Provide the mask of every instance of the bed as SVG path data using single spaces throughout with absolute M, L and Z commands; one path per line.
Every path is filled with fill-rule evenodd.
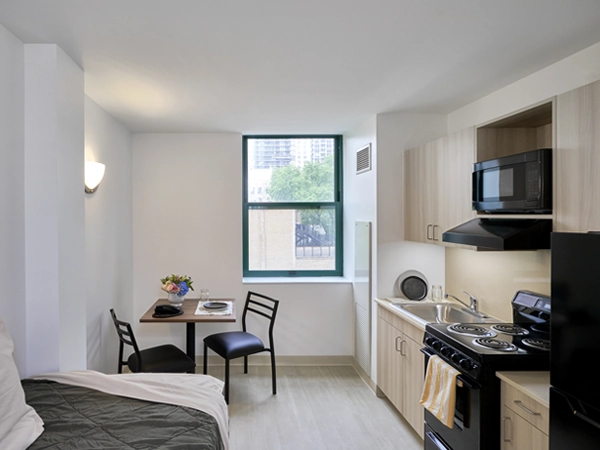
M 228 450 L 228 422 L 227 407 L 222 394 L 223 382 L 207 375 L 185 374 L 153 374 L 145 373 L 110 375 L 87 370 L 44 374 L 21 380 L 12 358 L 13 344 L 5 325 L 0 318 L 0 448 L 15 450 L 125 449 L 204 450 Z

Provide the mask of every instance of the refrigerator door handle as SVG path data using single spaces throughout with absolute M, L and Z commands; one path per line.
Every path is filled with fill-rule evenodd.
M 569 406 L 572 411 L 573 415 L 595 427 L 600 430 L 600 424 L 592 419 L 588 417 L 583 413 L 575 409 L 568 398 L 566 398 L 567 402 Z
M 595 427 L 599 429 L 600 429 L 600 424 L 597 422 L 591 419 L 584 414 L 577 410 L 573 409 L 573 414 L 577 417 L 585 421 Z

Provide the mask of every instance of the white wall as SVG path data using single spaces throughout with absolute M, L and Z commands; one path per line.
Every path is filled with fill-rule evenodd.
M 345 274 L 350 277 L 354 268 L 354 221 L 372 221 L 372 233 L 373 283 L 371 297 L 395 297 L 394 286 L 397 277 L 406 270 L 419 270 L 427 277 L 430 284 L 444 284 L 444 247 L 435 246 L 404 241 L 403 222 L 403 154 L 404 150 L 445 135 L 447 127 L 446 117 L 441 115 L 396 113 L 377 115 L 356 129 L 345 134 L 344 183 Z M 368 143 L 372 144 L 372 171 L 356 175 L 356 151 Z M 371 316 L 372 342 L 372 358 L 371 375 L 376 380 L 376 347 L 377 317 L 374 312 Z
M 26 332 L 25 309 L 25 270 L 24 249 L 25 245 L 24 226 L 24 118 L 24 44 L 0 25 L 0 101 L 0 175 L 0 284 L 3 288 L 3 293 L 0 297 L 0 316 L 8 326 L 15 344 L 14 358 L 22 376 L 26 370 Z
M 79 369 L 86 367 L 85 278 L 85 227 L 83 180 L 84 154 L 84 112 L 83 71 L 61 50 L 55 44 L 26 44 L 24 56 L 25 169 L 24 174 L 26 324 L 27 363 L 26 375 L 49 371 Z
M 136 321 L 158 298 L 166 296 L 160 289 L 160 278 L 170 274 L 186 274 L 192 277 L 196 291 L 187 295 L 196 299 L 200 288 L 209 288 L 212 297 L 235 297 L 238 302 L 238 318 L 241 318 L 242 303 L 249 289 L 281 299 L 275 331 L 276 355 L 352 355 L 352 333 L 351 292 L 348 284 L 242 284 L 242 150 L 241 133 L 217 134 L 133 134 L 133 299 L 133 316 Z M 185 347 L 185 327 L 180 324 L 140 324 L 135 322 L 136 335 L 142 347 L 168 342 Z M 202 337 L 218 331 L 240 329 L 241 323 L 232 324 L 200 324 L 196 326 L 196 355 L 202 354 Z
M 452 133 L 476 125 L 488 122 L 505 115 L 590 83 L 600 79 L 600 42 L 589 47 L 495 92 L 449 114 L 448 119 L 448 132 Z
M 355 221 L 375 222 L 376 218 L 377 197 L 376 193 L 377 171 L 376 165 L 377 157 L 376 122 L 374 117 L 355 130 L 350 131 L 344 135 L 344 154 L 343 158 L 344 168 L 344 215 L 344 273 L 346 277 L 352 278 L 354 270 Z M 373 170 L 356 175 L 356 151 L 371 143 L 372 161 Z M 376 271 L 376 249 L 373 245 L 373 258 L 374 266 L 372 270 Z M 373 226 L 373 242 L 376 242 L 376 230 Z
M 127 129 L 86 96 L 85 101 L 85 146 L 86 160 L 102 162 L 107 166 L 105 176 L 96 193 L 85 195 L 86 276 L 87 330 L 87 368 L 106 373 L 116 373 L 117 367 L 119 341 L 109 313 L 110 308 L 114 308 L 118 317 L 128 321 L 133 321 L 133 294 L 132 203 L 132 135 Z
M 404 151 L 446 135 L 446 116 L 429 114 L 387 113 L 377 115 L 377 135 L 378 145 L 377 178 L 377 261 L 376 297 L 396 297 L 394 289 L 396 278 L 406 270 L 417 270 L 424 274 L 430 284 L 444 284 L 444 247 L 404 241 L 404 156 Z

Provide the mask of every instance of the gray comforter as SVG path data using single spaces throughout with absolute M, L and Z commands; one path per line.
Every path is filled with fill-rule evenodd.
M 106 394 L 95 390 L 48 381 L 22 380 L 27 403 L 32 406 L 44 421 L 45 432 L 30 446 L 28 450 L 53 449 L 67 450 L 98 449 L 147 449 L 182 450 L 187 449 L 210 450 L 223 450 L 223 445 L 216 420 L 207 413 L 186 407 L 156 403 Z

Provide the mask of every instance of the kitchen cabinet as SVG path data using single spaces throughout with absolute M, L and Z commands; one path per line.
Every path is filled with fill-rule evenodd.
M 383 307 L 379 307 L 377 339 L 378 345 L 378 358 L 377 362 L 378 374 L 377 381 L 378 387 L 422 438 L 424 437 L 424 409 L 419 403 L 424 381 L 424 356 L 420 351 L 424 332 Z
M 475 216 L 471 206 L 471 176 L 475 153 L 474 128 L 469 128 L 464 130 L 406 151 L 404 155 L 405 197 L 405 240 L 442 245 L 453 245 L 442 242 L 442 232 Z
M 574 232 L 579 231 L 600 230 L 600 210 L 597 206 L 600 200 L 600 140 L 600 80 L 557 96 L 557 143 L 555 152 L 554 205 L 554 231 Z
M 549 450 L 549 408 L 532 397 L 503 381 L 501 385 L 501 437 L 501 450 Z

